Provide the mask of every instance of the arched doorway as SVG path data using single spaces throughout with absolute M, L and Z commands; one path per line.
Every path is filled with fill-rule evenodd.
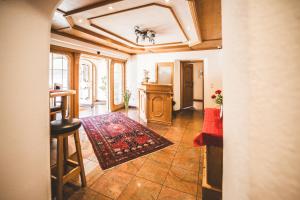
M 104 58 L 92 58 L 83 54 L 80 59 L 79 72 L 79 104 L 80 108 L 79 113 L 80 116 L 87 116 L 96 114 L 100 114 L 108 112 L 108 84 L 109 86 L 108 79 L 108 59 Z

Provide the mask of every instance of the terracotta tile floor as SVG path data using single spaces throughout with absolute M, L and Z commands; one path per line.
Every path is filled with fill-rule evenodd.
M 198 111 L 186 110 L 178 114 L 174 117 L 172 126 L 166 126 L 154 124 L 145 124 L 138 116 L 138 112 L 134 109 L 130 109 L 126 115 L 140 123 L 145 125 L 158 133 L 173 142 L 175 144 L 159 151 L 146 155 L 104 171 L 100 167 L 84 129 L 80 127 L 80 134 L 81 144 L 87 181 L 87 188 L 80 188 L 80 179 L 75 180 L 71 183 L 64 185 L 64 193 L 65 199 L 80 200 L 78 199 L 97 200 L 109 200 L 113 199 L 122 200 L 192 200 L 201 199 L 201 178 L 200 165 L 201 149 L 193 147 L 193 139 L 199 132 L 202 126 L 203 118 L 202 113 Z M 96 115 L 106 113 L 102 110 L 93 109 L 90 113 L 86 109 L 81 116 Z M 51 164 L 55 163 L 55 140 L 51 144 Z M 74 145 L 70 137 L 70 153 L 74 152 Z

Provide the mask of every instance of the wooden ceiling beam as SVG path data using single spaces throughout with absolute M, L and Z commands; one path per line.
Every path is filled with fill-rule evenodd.
M 222 47 L 222 39 L 214 39 L 212 40 L 203 40 L 202 43 L 197 44 L 193 46 L 191 46 L 191 49 L 194 50 L 200 50 L 217 49 L 221 49 Z
M 141 48 L 135 48 L 124 44 L 118 41 L 114 40 L 110 38 L 95 32 L 87 29 L 80 26 L 76 25 L 72 17 L 73 16 L 67 16 L 65 17 L 67 21 L 70 26 L 70 28 L 93 36 L 106 41 L 107 42 L 121 46 L 125 48 L 136 50 L 145 50 Z M 92 26 L 96 28 L 98 27 Z M 100 27 L 97 28 L 100 29 Z
M 196 32 L 198 39 L 199 42 L 202 42 L 201 30 L 200 25 L 199 10 L 197 9 L 196 0 L 189 0 L 188 2 L 189 6 L 193 21 Z
M 91 23 L 91 22 L 90 20 L 90 25 L 95 28 L 99 30 L 114 36 L 133 45 L 137 46 L 141 46 L 139 45 L 137 45 L 133 42 L 129 40 L 114 33 L 99 26 L 95 24 Z
M 124 0 L 106 0 L 104 1 L 103 1 L 95 3 L 85 6 L 72 10 L 66 12 L 65 15 L 66 16 L 68 16 L 82 12 L 96 8 L 104 6 L 115 3 L 123 1 Z
M 77 25 L 74 25 L 72 28 L 78 31 L 80 31 L 90 35 L 106 41 L 106 42 L 121 46 L 128 49 L 137 50 L 145 50 L 142 48 L 137 48 L 126 45 L 125 44 L 118 41 L 112 39 L 100 34 L 87 29 Z
M 73 35 L 68 33 L 56 31 L 57 30 L 51 30 L 51 34 L 52 33 L 66 37 L 80 41 L 85 42 L 90 44 L 95 45 L 99 47 L 111 50 L 120 52 L 128 54 L 132 54 L 132 52 L 121 50 L 117 48 L 112 47 L 107 45 L 95 42 L 92 41 L 84 38 Z
M 59 12 L 61 14 L 65 15 L 66 13 L 66 12 L 58 8 L 57 7 L 57 12 Z
M 123 61 L 123 62 L 127 61 L 127 59 L 123 59 L 117 58 L 110 56 L 103 55 L 95 53 L 91 53 L 86 51 L 80 50 L 64 47 L 59 46 L 55 45 L 50 45 L 50 52 L 57 53 L 67 53 L 65 52 L 72 53 L 79 53 L 82 55 L 80 56 L 86 57 L 99 58 L 106 58 L 116 60 Z
M 75 25 L 73 18 L 70 16 L 66 16 L 68 17 L 65 17 L 68 23 L 71 28 Z

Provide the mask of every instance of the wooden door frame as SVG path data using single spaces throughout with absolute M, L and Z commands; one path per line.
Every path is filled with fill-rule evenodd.
M 114 64 L 117 63 L 122 64 L 123 68 L 123 92 L 125 92 L 126 86 L 126 62 L 120 61 L 121 60 L 117 60 L 113 59 L 115 60 L 111 60 L 109 72 L 109 98 L 110 111 L 115 111 L 124 108 L 125 105 L 124 102 L 118 105 L 115 105 L 114 102 Z
M 180 63 L 180 109 L 183 109 L 183 89 L 184 91 L 183 84 L 183 65 L 186 63 L 202 63 L 203 65 L 203 72 L 202 70 L 203 76 L 203 85 L 202 83 L 203 87 L 202 89 L 203 93 L 203 99 L 199 101 L 203 102 L 202 103 L 202 109 L 204 113 L 204 103 L 205 95 L 204 97 L 205 92 L 204 87 L 205 89 L 204 84 L 205 84 L 204 69 L 204 60 L 181 60 Z M 193 78 L 193 84 L 194 82 L 194 76 Z M 193 97 L 193 102 L 194 100 L 194 95 Z M 194 85 L 193 86 L 194 88 Z

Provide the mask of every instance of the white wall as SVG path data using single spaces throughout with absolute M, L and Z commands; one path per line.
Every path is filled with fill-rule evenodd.
M 224 67 L 223 74 L 224 100 L 224 159 L 223 182 L 223 200 L 295 200 L 300 198 L 300 128 L 299 124 L 300 114 L 300 62 L 299 58 L 300 46 L 300 0 L 283 1 L 277 0 L 228 0 L 222 2 L 223 39 L 224 55 L 221 60 Z
M 0 104 L 0 192 L 0 199 L 6 200 L 33 199 L 50 199 L 50 158 L 49 135 L 49 107 L 48 78 L 51 13 L 58 1 L 56 0 L 33 1 L 27 0 L 12 0 L 8 1 L 0 1 L 0 42 L 1 46 L 0 51 L 0 89 L 1 93 Z
M 203 63 L 199 62 L 197 63 L 193 63 L 193 80 L 194 84 L 193 91 L 193 95 L 194 99 L 198 99 L 198 100 L 203 98 L 203 75 L 202 77 L 201 72 L 203 72 Z
M 180 108 L 180 60 L 204 60 L 204 82 L 205 88 L 204 95 L 205 107 L 216 107 L 215 103 L 210 98 L 211 94 L 217 89 L 222 89 L 222 66 L 220 60 L 222 50 L 208 50 L 204 51 L 178 52 L 171 53 L 143 54 L 132 56 L 130 60 L 129 58 L 127 74 L 133 78 L 128 79 L 128 85 L 132 86 L 130 88 L 136 95 L 137 91 L 137 88 L 141 83 L 143 79 L 143 70 L 146 69 L 150 71 L 150 81 L 155 81 L 155 63 L 162 62 L 174 62 L 174 100 L 176 101 L 175 110 L 181 109 Z M 137 105 L 138 97 L 131 101 L 131 105 Z

